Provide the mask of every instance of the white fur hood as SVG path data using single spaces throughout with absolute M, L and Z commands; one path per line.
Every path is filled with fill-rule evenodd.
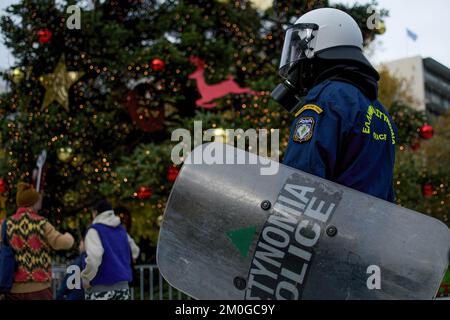
M 101 213 L 97 215 L 93 221 L 93 224 L 102 224 L 113 227 L 116 227 L 121 224 L 121 221 L 119 217 L 115 215 L 114 211 L 113 210 L 109 210 Z

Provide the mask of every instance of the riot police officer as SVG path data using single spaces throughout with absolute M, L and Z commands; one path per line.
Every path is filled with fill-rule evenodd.
M 388 201 L 394 201 L 393 176 L 397 130 L 387 111 L 377 99 L 379 75 L 362 53 L 363 39 L 361 31 L 352 17 L 343 11 L 330 8 L 312 10 L 300 17 L 293 26 L 287 29 L 281 59 L 279 72 L 284 81 L 272 92 L 272 96 L 295 116 L 292 126 L 287 149 L 283 162 L 287 165 Z

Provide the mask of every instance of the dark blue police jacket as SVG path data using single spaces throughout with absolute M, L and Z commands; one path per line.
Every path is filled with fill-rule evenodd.
M 287 150 L 283 159 L 284 164 L 385 200 L 393 202 L 395 197 L 393 187 L 393 170 L 395 158 L 395 145 L 397 138 L 397 130 L 390 116 L 378 100 L 371 101 L 356 87 L 349 83 L 333 80 L 327 80 L 315 86 L 309 91 L 301 108 L 297 111 L 292 126 Z

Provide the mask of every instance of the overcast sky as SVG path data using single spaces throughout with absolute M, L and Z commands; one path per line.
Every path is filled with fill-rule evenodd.
M 419 55 L 423 57 L 430 57 L 436 60 L 450 68 L 450 0 L 377 0 L 379 7 L 384 8 L 389 10 L 389 17 L 385 20 L 386 29 L 386 33 L 379 37 L 375 47 L 374 55 L 370 57 L 372 61 L 377 64 L 380 62 L 394 60 L 408 56 Z M 406 32 L 406 27 L 418 35 L 416 43 L 406 36 Z M 369 3 L 370 1 L 345 0 L 337 1 L 332 0 L 332 3 L 338 2 L 346 4 L 361 3 Z
M 4 69 L 8 68 L 13 65 L 14 61 L 8 49 L 4 46 L 3 41 L 4 43 L 3 35 L 1 35 L 0 42 L 0 69 Z M 5 13 L 4 9 L 10 5 L 11 4 L 19 2 L 16 0 L 0 0 L 0 15 L 4 15 Z
M 450 0 L 378 0 L 379 6 L 390 11 L 390 17 L 386 19 L 386 33 L 378 38 L 374 51 L 370 58 L 374 64 L 414 55 L 420 55 L 424 57 L 432 57 L 450 68 Z M 14 65 L 14 60 L 7 48 L 4 47 L 2 37 L 0 44 L 0 69 L 8 68 Z M 0 0 L 0 12 L 3 16 L 6 7 L 12 3 L 17 3 L 19 0 Z M 406 27 L 418 35 L 418 40 L 414 42 L 406 36 Z M 331 0 L 332 3 L 340 2 L 341 3 L 352 4 L 356 2 L 365 3 L 370 1 L 358 0 Z

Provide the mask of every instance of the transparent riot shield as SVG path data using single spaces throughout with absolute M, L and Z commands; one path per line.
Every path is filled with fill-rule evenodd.
M 164 278 L 174 287 L 197 299 L 433 299 L 449 264 L 450 232 L 447 226 L 433 218 L 283 165 L 271 162 L 225 144 L 213 143 L 195 148 L 181 170 L 169 198 L 160 231 L 157 253 L 157 261 Z M 275 174 L 268 175 L 260 174 L 268 164 L 278 168 Z

